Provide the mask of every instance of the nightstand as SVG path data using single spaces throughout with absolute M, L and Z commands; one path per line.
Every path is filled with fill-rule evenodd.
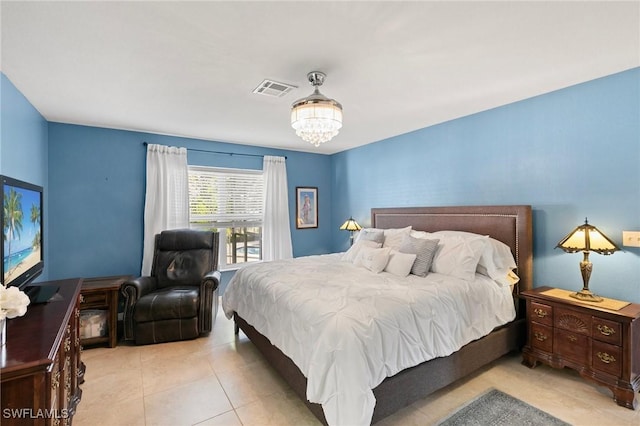
M 117 330 L 118 300 L 119 292 L 121 285 L 131 276 L 109 276 L 111 277 L 88 278 L 84 279 L 82 283 L 80 297 L 80 316 L 83 311 L 96 310 L 104 313 L 106 320 L 106 335 L 86 338 L 81 339 L 81 345 L 92 345 L 106 342 L 111 349 L 117 345 Z
M 621 406 L 634 409 L 638 406 L 638 392 L 640 388 L 640 304 L 629 304 L 616 310 L 604 308 L 595 303 L 582 302 L 562 295 L 563 290 L 546 287 L 541 287 L 520 293 L 526 301 L 527 325 L 528 334 L 526 345 L 523 349 L 523 364 L 533 369 L 539 361 L 555 368 L 568 367 L 575 370 L 583 377 L 594 381 L 611 389 L 615 401 Z

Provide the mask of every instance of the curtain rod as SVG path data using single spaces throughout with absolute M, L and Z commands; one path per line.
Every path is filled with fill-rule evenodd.
M 222 154 L 232 156 L 236 155 L 240 156 L 244 156 L 257 157 L 264 158 L 264 155 L 254 154 L 242 153 L 224 152 L 222 151 L 206 150 L 189 148 L 185 148 L 188 150 L 186 151 L 201 152 L 205 153 Z M 148 145 L 148 142 L 143 142 L 143 145 L 146 146 Z M 287 156 L 284 156 L 285 159 L 287 159 Z

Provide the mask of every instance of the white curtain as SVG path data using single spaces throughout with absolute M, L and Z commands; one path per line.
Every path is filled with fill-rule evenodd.
M 150 274 L 153 260 L 155 235 L 164 230 L 170 229 L 189 228 L 189 203 L 188 180 L 187 149 L 153 144 L 149 144 L 147 148 L 146 171 L 146 189 L 144 219 L 144 243 L 141 275 L 146 277 Z
M 285 157 L 265 156 L 263 161 L 264 191 L 263 246 L 263 260 L 267 261 L 292 258 L 292 249 L 288 200 L 288 192 Z

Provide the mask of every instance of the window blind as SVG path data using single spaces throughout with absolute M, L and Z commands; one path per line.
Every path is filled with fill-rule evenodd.
M 263 217 L 263 175 L 261 170 L 252 170 L 189 166 L 189 190 L 190 220 L 192 224 L 209 223 L 221 228 L 256 226 L 261 226 Z

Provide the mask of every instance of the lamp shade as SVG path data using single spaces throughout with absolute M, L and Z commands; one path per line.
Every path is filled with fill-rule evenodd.
M 351 217 L 341 225 L 339 229 L 341 230 L 354 231 L 358 231 L 362 229 L 362 227 Z
M 584 259 L 580 264 L 580 269 L 583 281 L 583 289 L 575 293 L 569 295 L 581 301 L 592 302 L 602 302 L 603 298 L 592 293 L 589 289 L 589 281 L 592 271 L 593 266 L 589 259 L 589 255 L 592 251 L 600 254 L 609 255 L 620 249 L 614 243 L 594 226 L 589 224 L 585 217 L 585 223 L 577 227 L 566 236 L 557 244 L 556 248 L 560 248 L 568 253 L 583 252 Z
M 594 226 L 589 224 L 586 218 L 585 223 L 577 227 L 561 240 L 556 247 L 561 249 L 568 253 L 573 253 L 581 251 L 585 252 L 594 252 L 605 255 L 609 255 L 619 250 L 618 246 Z

